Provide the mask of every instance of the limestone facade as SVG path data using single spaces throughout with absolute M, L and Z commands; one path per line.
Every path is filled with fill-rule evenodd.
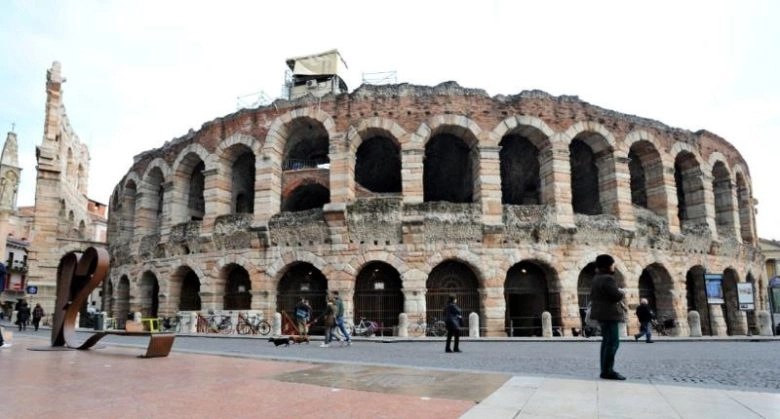
M 37 173 L 35 192 L 35 202 L 31 223 L 27 283 L 38 287 L 38 294 L 27 298 L 32 304 L 41 303 L 46 313 L 52 313 L 56 296 L 56 279 L 57 267 L 61 257 L 69 251 L 82 250 L 92 245 L 105 245 L 107 226 L 106 212 L 107 206 L 87 197 L 90 156 L 87 146 L 81 142 L 71 126 L 64 106 L 62 85 L 66 81 L 62 76 L 60 63 L 55 61 L 47 73 L 46 90 L 47 94 L 43 141 L 36 149 Z
M 137 310 L 145 316 L 173 316 L 177 311 L 260 310 L 269 318 L 276 311 L 290 312 L 296 296 L 308 296 L 316 311 L 324 307 L 326 290 L 339 290 L 347 305 L 347 316 L 357 322 L 361 316 L 395 326 L 399 313 L 430 322 L 440 314 L 448 293 L 456 294 L 464 311 L 478 313 L 481 336 L 539 335 L 542 312 L 550 312 L 556 332 L 569 335 L 580 326 L 581 308 L 586 304 L 596 255 L 613 254 L 632 309 L 642 296 L 650 298 L 660 317 L 678 319 L 677 333 L 687 334 L 687 310 L 701 311 L 704 333 L 743 334 L 748 332 L 748 315 L 737 310 L 735 282 L 752 281 L 761 289 L 766 282 L 763 258 L 758 248 L 750 174 L 746 162 L 732 145 L 713 133 L 672 128 L 656 121 L 603 109 L 571 96 L 555 97 L 537 90 L 496 97 L 449 82 L 432 87 L 407 85 L 363 86 L 349 94 L 308 97 L 240 111 L 204 124 L 201 128 L 134 157 L 133 165 L 113 190 L 107 236 L 113 260 L 104 305 L 116 318 Z M 707 305 L 703 289 L 703 273 L 723 273 L 726 305 Z M 631 314 L 628 328 L 635 330 L 637 322 Z

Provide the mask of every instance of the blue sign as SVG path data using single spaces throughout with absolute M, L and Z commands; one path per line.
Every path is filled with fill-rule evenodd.
M 704 274 L 705 285 L 705 289 L 707 298 L 707 304 L 724 304 L 724 297 L 722 287 L 723 274 Z
M 38 288 L 37 286 L 27 286 L 26 291 L 27 294 L 31 294 L 32 295 L 37 294 Z

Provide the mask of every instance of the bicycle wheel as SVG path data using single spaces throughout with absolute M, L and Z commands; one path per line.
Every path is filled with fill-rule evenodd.
M 245 335 L 250 333 L 252 329 L 251 326 L 247 323 L 243 321 L 240 321 L 236 327 L 236 332 L 237 330 L 238 334 Z
M 425 330 L 424 326 L 418 323 L 413 323 L 408 326 L 408 334 L 411 336 L 415 337 L 419 337 L 423 335 Z
M 432 330 L 431 330 L 433 335 L 439 337 L 445 336 L 447 333 L 446 325 L 444 321 L 436 321 L 433 325 Z
M 261 335 L 267 335 L 269 334 L 271 330 L 271 326 L 267 321 L 263 320 L 262 320 L 258 326 L 258 330 Z

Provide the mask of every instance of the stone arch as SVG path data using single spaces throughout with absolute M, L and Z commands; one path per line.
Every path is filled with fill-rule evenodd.
M 482 304 L 480 300 L 480 282 L 475 272 L 467 263 L 454 259 L 448 259 L 436 265 L 430 272 L 426 284 L 426 322 L 431 325 L 437 320 L 441 320 L 442 309 L 446 306 L 449 295 L 455 295 L 463 314 L 462 330 L 468 331 L 469 313 L 475 312 L 484 319 Z
M 701 265 L 695 265 L 686 272 L 686 302 L 687 312 L 696 311 L 699 313 L 700 317 L 701 330 L 704 335 L 713 335 L 712 321 L 713 319 L 707 299 L 704 276 L 706 272 L 706 268 Z
M 249 310 L 252 306 L 252 295 L 251 293 L 252 287 L 250 275 L 246 268 L 236 263 L 228 263 L 220 269 L 218 280 L 215 284 L 216 289 L 219 285 L 217 284 L 224 284 L 222 289 L 223 301 L 223 309 L 228 310 Z
M 402 290 L 403 286 L 401 276 L 397 269 L 384 261 L 372 260 L 362 266 L 355 278 L 354 309 L 354 318 L 356 323 L 362 318 L 380 323 L 385 334 L 392 331 L 394 326 L 398 326 L 398 318 L 400 313 L 404 312 L 405 299 Z
M 735 211 L 733 199 L 734 195 L 730 171 L 724 160 L 714 160 L 711 165 L 712 191 L 713 189 L 716 229 L 719 237 L 733 237 L 736 231 L 735 226 Z
M 452 260 L 465 265 L 475 274 L 480 287 L 485 287 L 486 279 L 489 275 L 485 273 L 482 263 L 482 260 L 479 256 L 472 252 L 467 250 L 442 250 L 442 251 L 435 253 L 428 258 L 425 266 L 436 266 L 448 260 Z
M 659 320 L 670 319 L 674 319 L 679 321 L 675 309 L 675 295 L 674 282 L 671 275 L 665 266 L 660 263 L 656 262 L 646 266 L 642 271 L 638 280 L 638 290 L 639 298 L 647 298 L 651 308 L 656 314 Z
M 122 189 L 121 206 L 122 210 L 120 215 L 121 219 L 121 230 L 120 237 L 125 240 L 132 240 L 134 234 L 137 200 L 138 193 L 137 188 L 138 181 L 136 176 L 133 174 L 126 179 Z
M 651 210 L 657 215 L 665 217 L 667 209 L 669 204 L 664 181 L 664 159 L 661 154 L 652 135 L 642 130 L 630 132 L 623 144 L 628 149 L 627 153 L 629 170 L 632 204 Z
M 327 274 L 329 269 L 332 269 L 331 264 L 327 263 L 324 259 L 310 251 L 300 250 L 291 250 L 287 251 L 282 251 L 276 261 L 267 267 L 266 274 L 272 281 L 271 288 L 279 288 L 279 282 L 288 269 L 290 265 L 296 262 L 304 262 L 313 266 L 318 270 Z
M 159 282 L 155 273 L 149 270 L 145 270 L 141 276 L 138 287 L 138 292 L 139 294 L 137 300 L 142 317 L 151 317 L 155 318 L 159 316 L 160 300 L 159 302 L 160 287 Z
M 473 203 L 479 201 L 480 193 L 479 171 L 480 165 L 478 144 L 481 131 L 475 123 L 466 117 L 453 115 L 439 115 L 422 124 L 415 134 L 416 138 L 414 141 L 419 143 L 424 150 L 423 169 L 423 201 L 444 201 L 456 203 Z
M 143 234 L 159 234 L 165 217 L 165 191 L 166 179 L 170 179 L 170 168 L 160 159 L 155 159 L 154 165 L 150 165 L 144 173 L 142 185 L 140 189 L 140 197 L 136 219 L 136 224 Z
M 674 173 L 678 205 L 678 216 L 682 230 L 694 228 L 701 225 L 708 225 L 705 199 L 704 174 L 700 165 L 701 160 L 690 146 L 678 143 L 672 148 L 680 150 L 675 154 Z
M 172 294 L 177 297 L 171 299 L 178 303 L 177 311 L 200 311 L 202 308 L 202 302 L 201 295 L 203 282 L 202 281 L 203 276 L 199 269 L 187 264 L 182 264 L 174 270 L 171 276 L 169 284 Z
M 570 173 L 572 197 L 572 206 L 574 213 L 590 215 L 617 213 L 616 199 L 617 182 L 609 181 L 615 178 L 615 163 L 613 151 L 614 139 L 607 138 L 601 131 L 583 131 L 576 134 L 569 143 L 570 163 Z
M 549 190 L 549 185 L 543 184 L 545 177 L 542 173 L 542 166 L 546 175 L 551 169 L 551 153 L 546 152 L 552 148 L 551 137 L 553 133 L 551 129 L 535 118 L 518 116 L 511 118 L 507 118 L 493 131 L 489 137 L 502 133 L 498 144 L 500 148 L 499 154 L 502 198 L 502 203 L 518 205 L 527 204 L 540 204 L 545 201 L 543 195 L 553 193 Z
M 308 300 L 313 313 L 324 313 L 327 304 L 328 280 L 322 271 L 310 263 L 301 261 L 293 261 L 285 266 L 276 287 L 276 311 L 286 314 L 290 320 L 295 320 L 295 306 L 301 297 Z
M 750 184 L 740 166 L 736 166 L 734 172 L 737 200 L 738 211 L 739 229 L 742 240 L 746 243 L 754 244 L 756 240 L 754 233 L 754 221 L 751 189 Z
M 509 336 L 542 336 L 542 312 L 550 312 L 554 330 L 562 327 L 560 294 L 556 285 L 558 283 L 557 272 L 549 264 L 531 259 L 526 259 L 512 266 L 506 273 L 504 285 L 504 296 L 506 304 L 505 317 L 505 326 Z
M 356 252 L 344 267 L 345 273 L 352 276 L 357 276 L 359 272 L 366 268 L 369 263 L 380 262 L 386 263 L 398 271 L 401 275 L 411 269 L 405 261 L 401 259 L 394 253 L 382 250 L 370 250 L 372 251 L 360 252 Z
M 302 178 L 295 181 L 286 187 L 287 192 L 282 195 L 282 211 L 300 211 L 319 208 L 330 202 L 330 190 L 316 179 Z
M 130 281 L 127 275 L 122 275 L 117 283 L 115 303 L 111 305 L 115 309 L 114 316 L 117 320 L 118 326 L 123 327 L 131 308 L 130 305 Z
M 191 144 L 180 153 L 174 165 L 174 187 L 178 192 L 178 206 L 182 207 L 179 211 L 179 221 L 202 220 L 205 214 L 205 199 L 204 195 L 205 185 L 205 162 L 208 157 L 205 148 L 197 144 Z

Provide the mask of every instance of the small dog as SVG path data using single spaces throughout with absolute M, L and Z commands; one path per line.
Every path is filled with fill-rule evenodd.
M 294 335 L 290 336 L 291 343 L 292 342 L 296 344 L 300 344 L 304 343 L 309 344 L 310 341 L 308 336 L 306 335 Z
M 270 342 L 273 342 L 276 347 L 283 345 L 288 346 L 293 339 L 290 337 L 271 337 L 267 340 Z

